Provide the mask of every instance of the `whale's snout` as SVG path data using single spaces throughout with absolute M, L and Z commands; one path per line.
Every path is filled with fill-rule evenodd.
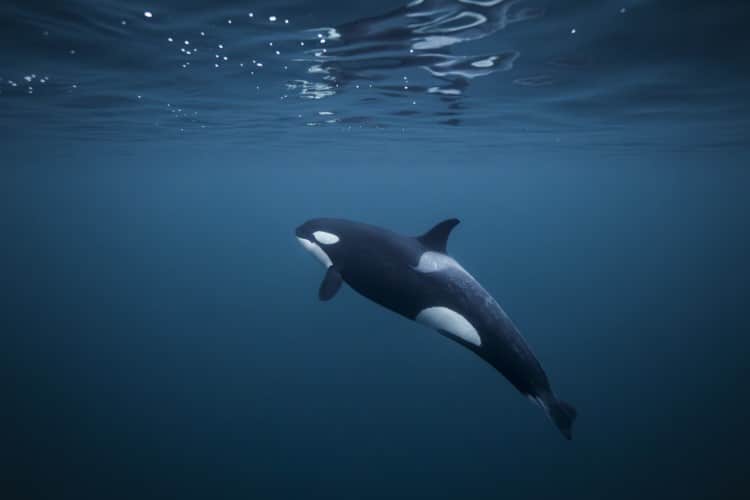
M 308 251 L 312 251 L 313 247 L 317 245 L 306 238 L 300 236 L 296 236 L 296 238 L 298 242 L 304 249 Z
M 314 243 L 309 239 L 307 233 L 304 229 L 304 225 L 300 225 L 295 230 L 295 236 L 298 241 L 302 247 L 309 251 L 310 251 L 311 247 Z
M 302 247 L 309 252 L 326 267 L 330 267 L 332 264 L 331 257 L 327 254 L 310 234 L 308 225 L 307 223 L 300 226 L 295 229 L 295 236 Z

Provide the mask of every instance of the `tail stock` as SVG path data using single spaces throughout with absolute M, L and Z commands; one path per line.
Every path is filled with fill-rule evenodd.
M 572 440 L 572 427 L 577 415 L 577 410 L 570 404 L 557 398 L 554 394 L 550 393 L 535 398 L 539 403 L 552 421 L 567 440 Z

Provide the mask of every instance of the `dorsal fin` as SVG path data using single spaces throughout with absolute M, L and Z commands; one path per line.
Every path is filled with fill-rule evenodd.
M 417 238 L 421 243 L 431 250 L 445 253 L 447 249 L 447 241 L 451 231 L 461 220 L 452 217 L 437 224 L 431 229 Z

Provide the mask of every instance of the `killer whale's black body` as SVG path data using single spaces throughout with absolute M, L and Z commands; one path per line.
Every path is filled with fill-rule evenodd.
M 413 320 L 419 320 L 424 311 L 436 308 L 449 311 L 450 318 L 463 318 L 467 323 L 459 319 L 450 324 L 465 335 L 440 329 L 440 325 L 430 324 L 443 334 L 479 355 L 501 373 L 523 394 L 542 406 L 567 439 L 571 439 L 575 409 L 555 396 L 551 389 L 547 376 L 525 340 L 508 316 L 487 291 L 454 260 L 446 255 L 447 239 L 452 229 L 460 222 L 456 219 L 444 220 L 422 236 L 416 237 L 403 236 L 383 228 L 347 220 L 322 218 L 310 220 L 296 229 L 296 237 L 327 266 L 327 272 L 319 291 L 321 300 L 331 299 L 343 281 L 359 293 L 380 305 Z

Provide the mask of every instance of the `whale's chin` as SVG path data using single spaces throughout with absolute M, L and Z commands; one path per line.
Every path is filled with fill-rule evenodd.
M 330 258 L 322 248 L 316 243 L 310 241 L 310 240 L 298 236 L 297 238 L 300 244 L 327 268 L 332 266 L 332 262 Z

